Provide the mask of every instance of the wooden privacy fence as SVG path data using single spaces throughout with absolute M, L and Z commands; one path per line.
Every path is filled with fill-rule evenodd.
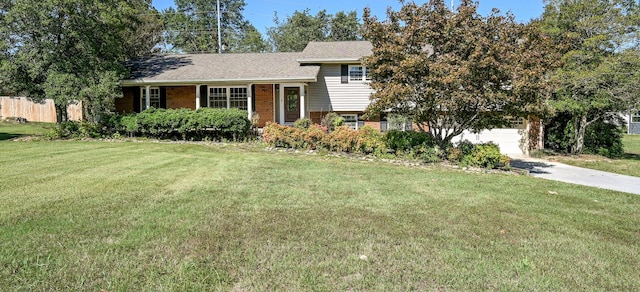
M 52 99 L 46 99 L 42 102 L 34 102 L 25 97 L 20 97 L 0 96 L 0 118 L 5 119 L 11 117 L 21 117 L 33 122 L 49 122 L 53 123 L 57 122 L 55 106 Z M 81 101 L 76 104 L 72 104 L 67 107 L 67 112 L 69 120 L 77 121 L 82 120 L 83 114 Z

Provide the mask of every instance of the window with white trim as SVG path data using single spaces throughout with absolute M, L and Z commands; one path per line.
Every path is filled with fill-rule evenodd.
M 150 95 L 150 107 L 157 108 L 155 109 L 160 108 L 160 91 L 159 87 L 151 87 L 149 91 Z M 144 110 L 145 108 L 146 110 L 146 87 L 142 87 L 141 90 L 141 96 L 140 101 L 141 105 L 140 108 Z
M 208 105 L 212 108 L 237 108 L 243 110 L 248 110 L 248 87 L 209 87 Z
M 363 81 L 365 77 L 365 70 L 363 66 L 351 65 L 349 67 L 349 81 Z
M 357 65 L 350 65 L 348 70 L 349 76 L 349 81 L 355 81 L 353 82 L 362 81 L 371 81 L 371 78 L 366 67 L 365 66 Z
M 208 103 L 208 107 L 213 108 L 227 108 L 227 88 L 211 87 L 209 89 Z
M 524 126 L 524 118 L 522 117 L 508 117 L 506 118 L 507 122 L 507 127 L 510 128 L 523 128 Z
M 237 108 L 243 110 L 248 110 L 247 89 L 246 87 L 242 87 L 240 88 L 230 88 L 230 94 L 229 98 L 230 104 L 230 108 Z
M 358 115 L 356 114 L 341 114 L 341 116 L 344 120 L 344 124 L 347 126 L 348 126 L 353 129 L 358 129 Z
M 640 123 L 640 113 L 635 113 L 637 114 L 632 114 L 631 118 L 631 122 L 634 123 Z

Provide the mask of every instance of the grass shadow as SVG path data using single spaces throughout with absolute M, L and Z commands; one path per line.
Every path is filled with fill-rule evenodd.
M 627 160 L 631 160 L 640 161 L 640 154 L 630 153 L 625 153 L 622 158 L 623 159 Z
M 8 140 L 23 136 L 24 135 L 9 133 L 1 133 L 0 131 L 0 141 Z

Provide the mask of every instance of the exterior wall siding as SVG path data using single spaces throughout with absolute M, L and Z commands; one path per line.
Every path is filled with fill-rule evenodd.
M 274 122 L 274 93 L 272 84 L 256 84 L 255 87 L 255 111 L 260 116 L 259 120 L 258 127 L 264 127 L 267 122 Z
M 333 111 L 337 112 L 344 111 L 364 111 L 370 102 L 370 97 L 372 90 L 369 85 L 363 82 L 352 82 L 345 84 L 341 83 L 341 64 L 322 64 L 318 77 L 318 81 L 314 83 L 309 83 L 308 104 L 308 110 L 311 112 L 326 112 Z

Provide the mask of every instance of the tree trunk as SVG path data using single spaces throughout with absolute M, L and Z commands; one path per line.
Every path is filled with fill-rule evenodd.
M 56 119 L 58 123 L 64 122 L 68 121 L 67 109 L 66 105 L 63 105 L 55 104 L 54 107 L 56 111 Z
M 574 125 L 574 132 L 575 142 L 571 150 L 572 154 L 581 154 L 583 150 L 585 134 L 588 125 L 587 118 L 586 114 L 582 114 L 575 120 Z

